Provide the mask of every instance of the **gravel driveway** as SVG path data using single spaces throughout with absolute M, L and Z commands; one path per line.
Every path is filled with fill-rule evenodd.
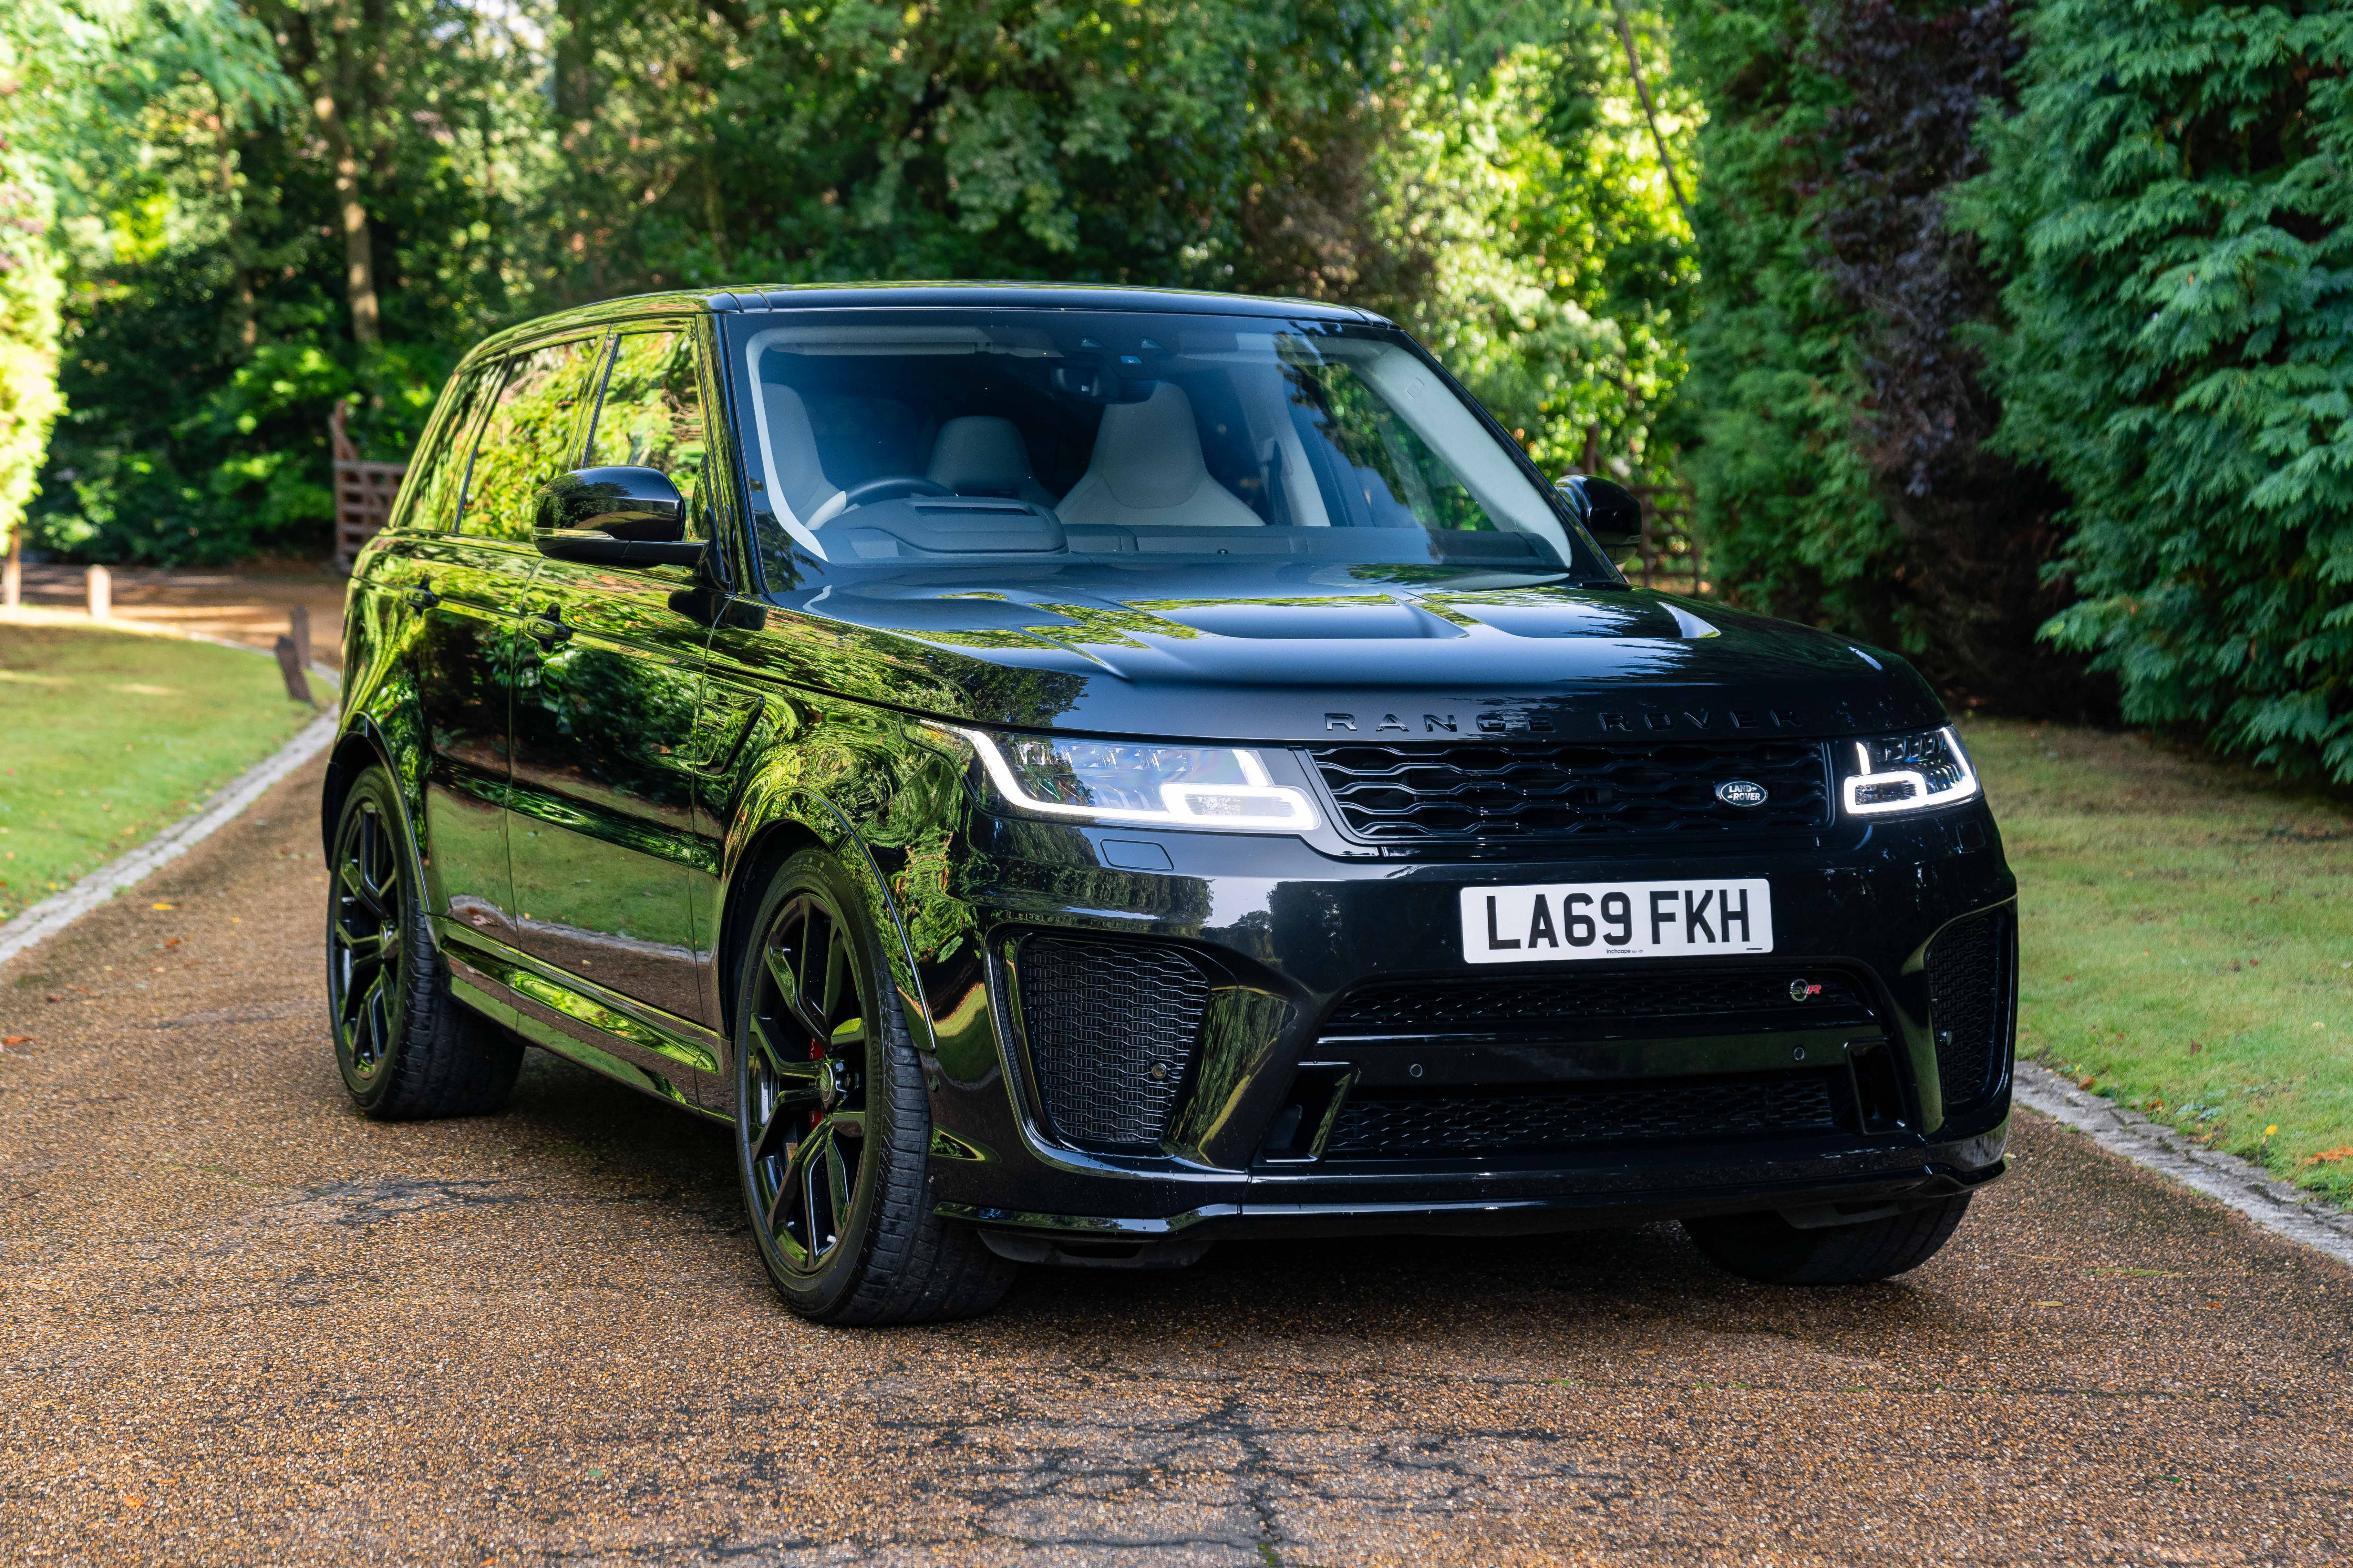
M 1186 1274 L 1029 1273 L 996 1317 L 940 1329 L 846 1332 L 804 1326 L 776 1305 L 741 1227 L 725 1134 L 534 1052 L 508 1115 L 467 1122 L 380 1127 L 348 1110 L 323 1040 L 314 763 L 193 855 L 0 973 L 0 1034 L 34 1037 L 0 1054 L 0 1562 L 96 1563 L 1489 1564 L 1554 1563 L 2345 1563 L 2353 1548 L 2353 1276 L 2021 1112 L 2016 1173 L 1988 1194 L 1946 1253 L 1898 1284 L 1844 1292 L 1761 1289 L 1711 1273 L 1672 1227 L 1522 1240 L 1228 1245 Z

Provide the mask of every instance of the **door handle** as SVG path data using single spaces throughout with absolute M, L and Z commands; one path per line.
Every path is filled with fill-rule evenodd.
M 405 589 L 403 597 L 411 607 L 420 610 L 429 609 L 440 603 L 440 596 L 432 592 L 428 585 L 421 583 Z
M 552 645 L 568 639 L 573 634 L 573 628 L 559 620 L 545 616 L 531 616 L 524 621 L 524 630 L 533 638 L 545 645 Z

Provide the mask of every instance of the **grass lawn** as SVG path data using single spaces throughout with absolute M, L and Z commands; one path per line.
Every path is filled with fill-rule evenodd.
M 2325 796 L 2286 789 L 2246 772 L 2177 754 L 2137 737 L 2055 726 L 1979 721 L 1964 726 L 2021 886 L 2021 1053 L 2134 1108 L 2342 1202 L 2353 1199 L 2353 809 Z
M 287 699 L 275 661 L 228 648 L 165 637 L 69 626 L 0 624 L 0 920 L 5 920 L 131 849 L 182 817 L 207 795 L 270 753 L 312 716 L 312 710 Z

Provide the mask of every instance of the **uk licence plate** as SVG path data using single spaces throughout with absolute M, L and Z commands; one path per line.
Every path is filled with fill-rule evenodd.
M 1770 952 L 1774 942 L 1768 881 L 1757 879 L 1566 884 L 1466 888 L 1460 894 L 1464 957 L 1472 964 Z

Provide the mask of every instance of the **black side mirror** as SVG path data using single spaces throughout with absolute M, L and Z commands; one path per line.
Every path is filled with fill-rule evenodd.
M 1622 486 L 1597 477 L 1571 474 L 1557 479 L 1556 487 L 1567 499 L 1579 521 L 1613 562 L 1621 563 L 1640 548 L 1642 523 L 1641 502 Z
M 584 468 L 561 476 L 538 491 L 533 536 L 539 552 L 553 558 L 615 565 L 696 564 L 702 559 L 705 545 L 685 540 L 688 502 L 667 476 L 655 469 L 629 467 Z

